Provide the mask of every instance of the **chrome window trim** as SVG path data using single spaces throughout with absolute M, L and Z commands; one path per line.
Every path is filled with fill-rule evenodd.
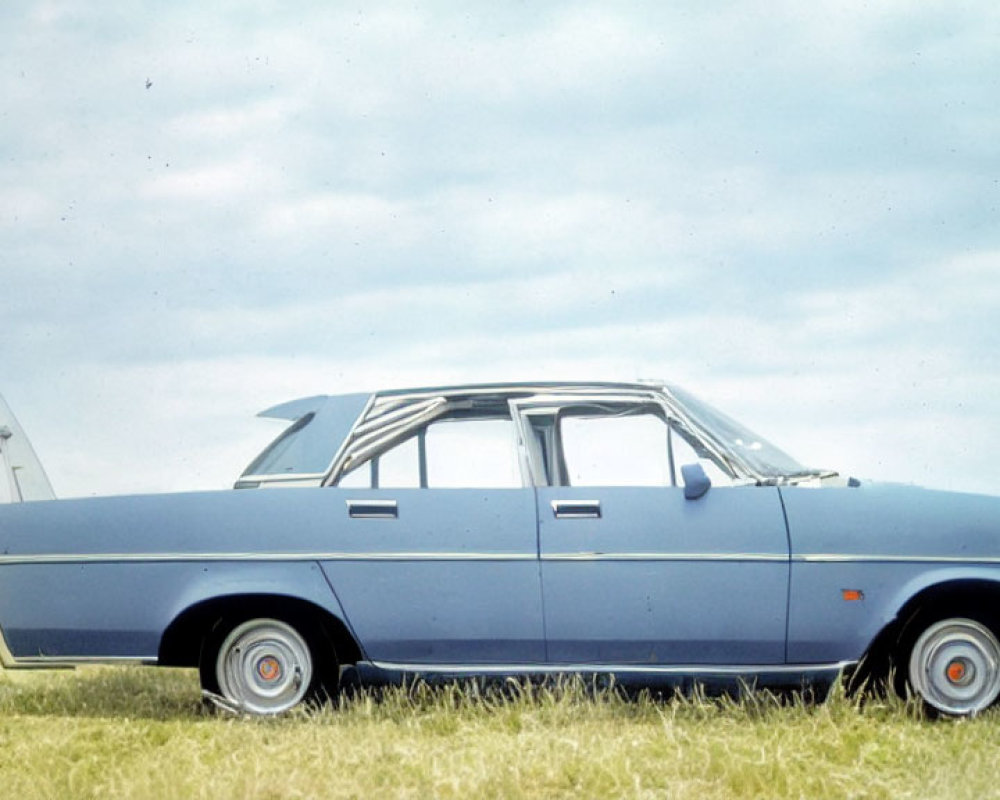
M 403 404 L 373 419 L 370 415 L 380 396 L 374 395 L 368 406 L 346 437 L 331 467 L 322 481 L 323 486 L 335 485 L 340 478 L 401 442 L 422 426 L 428 424 L 446 413 L 449 407 L 448 399 L 441 396 L 433 396 L 420 401 Z
M 371 394 L 360 415 L 339 445 L 326 471 L 321 479 L 320 485 L 324 487 L 329 486 L 334 477 L 339 475 L 347 458 L 347 454 L 351 443 L 355 438 L 357 429 L 369 415 L 376 402 L 377 394 Z
M 663 398 L 659 392 L 649 387 L 632 389 L 620 387 L 602 389 L 598 386 L 583 386 L 574 391 L 540 388 L 533 394 L 521 397 L 508 397 L 507 402 L 518 433 L 519 456 L 527 466 L 529 474 L 523 477 L 535 488 L 557 487 L 561 485 L 546 479 L 545 465 L 536 463 L 535 455 L 525 442 L 534 434 L 529 417 L 550 414 L 557 415 L 563 409 L 589 405 L 600 406 L 604 403 L 635 407 L 652 406 L 664 411 L 666 424 L 669 428 L 670 418 L 665 409 Z
M 508 400 L 522 439 L 531 434 L 527 417 L 533 414 L 555 412 L 568 407 L 591 404 L 599 407 L 603 402 L 639 407 L 647 405 L 659 409 L 669 432 L 678 427 L 685 435 L 697 440 L 709 454 L 709 459 L 734 481 L 760 482 L 761 477 L 733 454 L 724 448 L 693 419 L 670 393 L 667 387 L 662 385 L 637 387 L 620 386 L 603 388 L 597 385 L 577 387 L 573 390 L 539 387 L 534 394 L 523 397 L 512 397 Z M 538 478 L 539 468 L 529 460 L 532 485 L 539 487 L 551 485 Z M 670 475 L 675 480 L 673 470 Z
M 276 473 L 270 474 L 266 473 L 248 474 L 240 476 L 239 481 L 241 482 L 246 481 L 250 482 L 255 481 L 263 483 L 274 483 L 313 480 L 320 480 L 328 473 L 324 472 L 304 473 Z
M 401 413 L 386 421 L 378 420 L 376 425 L 366 422 L 356 427 L 350 434 L 350 442 L 344 462 L 349 465 L 356 461 L 365 461 L 373 451 L 381 451 L 392 444 L 405 438 L 414 430 L 444 414 L 448 406 L 448 401 L 444 398 L 435 398 L 425 402 L 413 404 L 399 410 Z
M 351 436 L 358 439 L 374 431 L 380 431 L 385 432 L 400 424 L 405 425 L 410 417 L 421 413 L 428 408 L 437 406 L 447 402 L 444 397 L 433 397 L 425 400 L 403 403 L 389 411 L 375 415 L 371 413 L 366 414 L 351 432 Z
M 363 410 L 338 448 L 321 478 L 321 486 L 335 485 L 346 469 L 351 468 L 354 462 L 377 456 L 382 448 L 390 446 L 400 432 L 397 427 L 416 408 L 425 408 L 439 400 L 447 408 L 453 401 L 490 395 L 523 404 L 526 400 L 534 405 L 546 403 L 561 406 L 590 401 L 599 402 L 650 403 L 662 409 L 669 423 L 676 424 L 686 433 L 698 441 L 720 468 L 734 479 L 760 482 L 765 479 L 740 459 L 739 454 L 730 451 L 719 443 L 688 414 L 671 393 L 669 386 L 658 382 L 619 383 L 611 382 L 531 382 L 464 385 L 375 392 L 370 396 Z M 241 475 L 241 480 L 274 482 L 277 475 Z M 523 476 L 532 485 L 538 485 L 535 475 Z M 437 415 L 430 411 L 429 422 Z

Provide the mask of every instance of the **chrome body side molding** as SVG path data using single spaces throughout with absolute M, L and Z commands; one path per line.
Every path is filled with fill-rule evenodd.
M 0 565 L 115 563 L 178 563 L 201 562 L 312 562 L 335 561 L 533 561 L 538 559 L 535 554 L 492 552 L 357 552 L 333 551 L 329 552 L 285 552 L 263 553 L 243 552 L 180 553 L 119 553 L 12 555 L 0 555 Z
M 588 676 L 607 676 L 624 685 L 673 686 L 683 682 L 738 685 L 742 683 L 754 686 L 783 686 L 831 682 L 845 670 L 856 665 L 857 661 L 842 661 L 818 664 L 754 665 L 653 665 L 590 663 L 493 665 L 489 664 L 424 664 L 362 661 L 352 666 L 361 685 L 396 685 L 417 679 L 435 682 L 471 678 L 522 678 L 527 679 L 577 675 Z
M 1000 557 L 982 556 L 909 555 L 895 554 L 818 554 L 798 554 L 791 557 L 792 562 L 811 563 L 901 563 L 924 564 L 954 564 L 973 565 L 978 564 L 989 565 L 1000 564 Z
M 879 563 L 965 565 L 1000 565 L 1000 557 L 978 556 L 922 556 L 891 554 L 802 554 L 789 556 L 767 553 L 603 552 L 563 552 L 545 553 L 540 556 L 530 553 L 491 552 L 399 551 L 395 552 L 339 551 L 316 551 L 312 552 L 250 552 L 94 553 L 0 554 L 0 565 L 36 564 L 117 563 L 134 562 L 155 563 L 178 562 L 285 562 L 338 561 L 579 561 L 764 562 L 824 563 Z M 366 505 L 359 513 L 350 513 L 353 518 L 394 519 L 395 506 L 379 507 L 372 505 L 370 511 Z

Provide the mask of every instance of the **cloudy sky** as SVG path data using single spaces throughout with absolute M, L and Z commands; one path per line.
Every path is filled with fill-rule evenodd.
M 679 382 L 782 445 L 801 461 L 867 477 L 1000 494 L 1000 7 L 994 2 L 525 3 L 141 2 L 94 4 L 14 1 L 0 4 L 0 390 L 21 419 L 61 496 L 226 487 L 280 425 L 252 417 L 261 408 L 302 395 L 474 380 L 649 377 Z

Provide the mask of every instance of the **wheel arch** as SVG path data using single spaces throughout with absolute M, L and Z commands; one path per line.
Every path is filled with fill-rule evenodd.
M 926 613 L 941 614 L 961 613 L 965 611 L 984 611 L 995 616 L 1000 609 L 1000 575 L 995 579 L 976 577 L 956 578 L 929 585 L 909 598 L 901 607 L 896 616 L 904 625 L 915 617 Z
M 963 615 L 981 619 L 984 615 L 992 617 L 994 622 L 1000 618 L 1000 577 L 995 579 L 984 577 L 954 577 L 936 582 L 925 586 L 908 597 L 899 607 L 893 618 L 879 631 L 866 650 L 861 663 L 867 665 L 869 669 L 863 671 L 866 676 L 876 673 L 885 665 L 889 665 L 915 624 L 929 621 L 931 617 L 959 616 Z M 993 631 L 999 636 L 1000 631 Z
M 297 622 L 307 626 L 318 625 L 333 647 L 339 664 L 354 663 L 361 659 L 363 652 L 344 621 L 313 602 L 289 595 L 262 593 L 240 593 L 211 597 L 193 604 L 176 616 L 162 634 L 158 651 L 158 666 L 199 667 L 204 641 L 222 621 L 263 617 L 274 617 L 293 625 Z

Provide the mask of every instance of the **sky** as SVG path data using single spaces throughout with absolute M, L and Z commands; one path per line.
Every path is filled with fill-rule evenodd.
M 1000 6 L 992 2 L 534 2 L 530 3 L 142 2 L 95 4 L 11 1 L 0 4 L 0 390 L 28 432 L 59 497 L 226 488 L 282 425 L 253 417 L 262 409 L 299 396 L 475 381 L 659 378 L 685 386 L 809 464 L 867 478 L 1000 495 Z

